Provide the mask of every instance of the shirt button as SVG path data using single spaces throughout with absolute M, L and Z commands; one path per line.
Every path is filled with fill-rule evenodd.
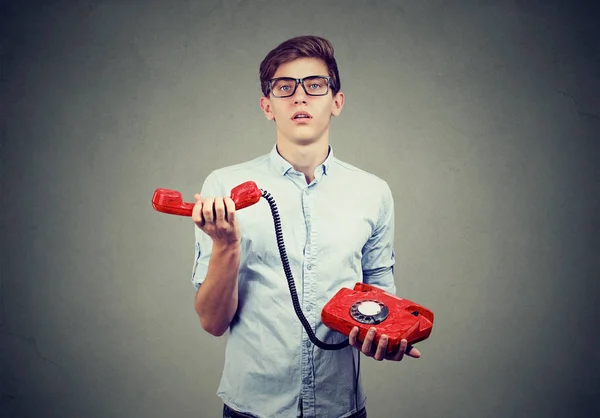
M 310 193 L 310 192 L 308 188 L 304 190 L 306 191 L 304 193 L 307 195 L 311 194 Z
M 308 270 L 312 270 L 313 265 L 312 264 L 308 264 L 307 267 Z
M 305 309 L 306 312 L 310 312 L 311 311 L 311 307 L 309 306 L 308 305 Z

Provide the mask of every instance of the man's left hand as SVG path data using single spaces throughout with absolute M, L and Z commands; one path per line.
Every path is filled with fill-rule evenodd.
M 358 341 L 359 329 L 358 327 L 354 327 L 349 334 L 349 344 L 367 356 L 373 358 L 378 361 L 386 360 L 401 361 L 404 357 L 404 355 L 415 358 L 420 358 L 421 354 L 416 348 L 408 345 L 406 339 L 401 340 L 400 346 L 397 351 L 391 353 L 387 353 L 388 338 L 385 334 L 381 336 L 379 343 L 376 347 L 374 341 L 376 333 L 376 329 L 372 328 L 368 331 L 363 342 Z

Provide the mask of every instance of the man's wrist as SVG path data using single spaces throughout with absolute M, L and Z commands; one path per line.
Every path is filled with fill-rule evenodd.
M 229 241 L 221 241 L 213 240 L 213 244 L 212 249 L 213 253 L 230 253 L 228 254 L 239 252 L 240 248 L 241 240 Z

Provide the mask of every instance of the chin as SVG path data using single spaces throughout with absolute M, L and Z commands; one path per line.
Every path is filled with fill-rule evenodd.
M 306 145 L 316 143 L 320 141 L 319 139 L 312 136 L 310 137 L 305 137 L 299 136 L 301 137 L 293 137 L 292 136 L 291 141 L 297 144 L 304 145 Z
M 298 126 L 294 126 L 295 129 L 287 130 L 287 132 L 280 131 L 283 137 L 289 142 L 294 144 L 303 145 L 307 145 L 324 141 L 325 136 L 325 132 L 320 132 L 316 130 L 312 127 L 305 126 L 305 127 Z

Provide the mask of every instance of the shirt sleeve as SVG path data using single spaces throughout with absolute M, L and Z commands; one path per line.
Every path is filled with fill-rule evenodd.
M 194 224 L 195 243 L 194 250 L 194 261 L 192 271 L 192 276 L 191 280 L 196 290 L 200 287 L 206 277 L 212 248 L 212 239 Z M 200 193 L 202 197 L 209 197 L 222 196 L 222 191 L 216 175 L 213 171 L 205 180 Z
M 393 197 L 389 186 L 385 182 L 385 186 L 376 226 L 372 235 L 362 249 L 362 260 L 363 282 L 378 287 L 391 294 L 396 294 L 396 288 L 394 278 L 395 255 L 394 248 L 394 238 L 395 218 Z

